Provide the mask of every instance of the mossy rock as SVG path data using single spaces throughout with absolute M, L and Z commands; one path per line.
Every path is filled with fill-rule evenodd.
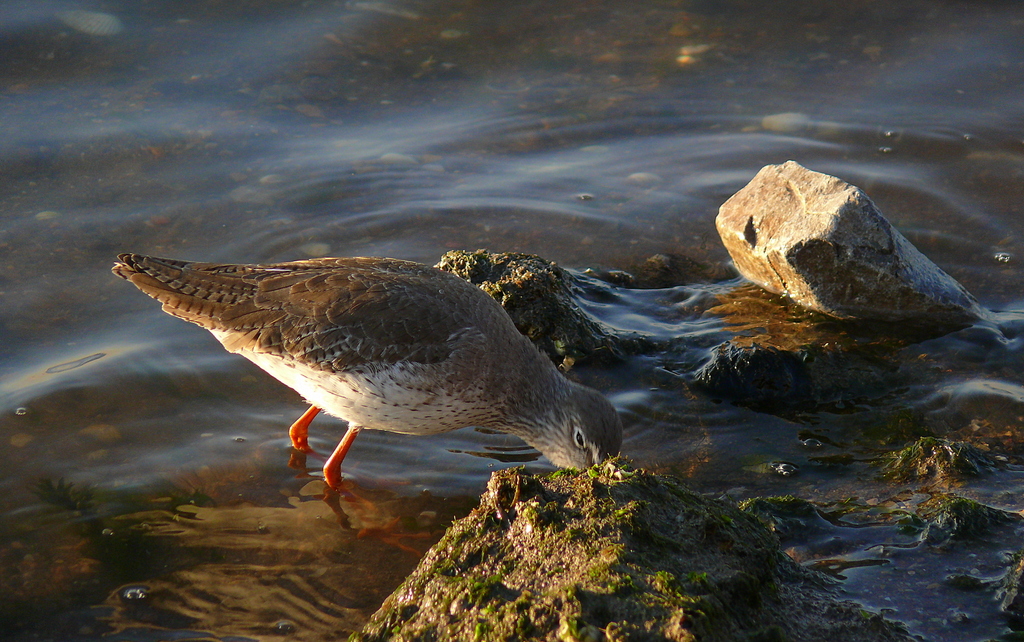
M 1018 519 L 1019 515 L 994 508 L 964 497 L 950 494 L 938 494 L 921 504 L 918 510 L 919 514 L 928 521 L 930 526 L 938 530 L 941 535 L 950 538 L 977 538 L 987 534 L 994 528 Z M 936 539 L 936 534 L 930 533 L 929 538 Z
M 1024 628 L 1024 549 L 1012 555 L 1010 567 L 999 588 L 1000 607 L 1003 614 L 1007 617 L 1014 628 Z
M 826 528 L 830 525 L 822 516 L 818 508 L 809 501 L 791 496 L 776 496 L 752 498 L 739 503 L 739 508 L 760 518 L 770 530 L 783 539 L 788 536 L 799 533 L 806 533 L 811 529 L 819 529 Z
M 536 477 L 515 468 L 494 473 L 477 509 L 454 525 L 353 640 L 363 641 L 464 640 L 659 640 L 672 641 L 797 640 L 864 641 L 911 640 L 903 629 L 850 603 L 837 601 L 828 580 L 781 555 L 776 537 L 756 518 L 730 503 L 699 496 L 672 479 L 630 469 L 619 459 L 583 471 L 567 470 Z
M 435 267 L 456 275 L 478 286 L 500 303 L 508 313 L 519 330 L 555 361 L 576 361 L 615 362 L 625 355 L 653 349 L 654 343 L 639 336 L 617 334 L 587 314 L 576 301 L 588 291 L 599 298 L 613 297 L 613 288 L 592 279 L 585 285 L 581 278 L 538 256 L 519 253 L 490 253 L 483 250 L 472 252 L 459 250 L 445 253 Z
M 889 480 L 900 482 L 917 481 L 927 481 L 943 484 L 954 483 L 967 476 L 976 476 L 987 470 L 994 468 L 994 463 L 978 448 L 965 443 L 930 437 L 923 437 L 901 450 L 886 457 L 883 463 L 882 475 Z
M 625 271 L 619 270 L 607 271 L 587 270 L 586 273 L 607 282 L 629 288 L 644 289 L 654 289 L 669 288 L 697 283 L 711 283 L 727 280 L 734 277 L 734 272 L 724 264 L 710 264 L 701 262 L 682 254 L 660 253 L 651 256 L 631 266 Z

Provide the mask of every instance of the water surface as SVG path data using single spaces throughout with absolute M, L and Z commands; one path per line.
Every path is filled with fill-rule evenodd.
M 700 492 L 743 497 L 781 493 L 858 508 L 783 543 L 796 558 L 843 575 L 846 593 L 934 640 L 987 639 L 1008 630 L 996 612 L 993 587 L 967 593 L 944 582 L 951 572 L 995 582 L 1022 541 L 1015 523 L 979 540 L 935 545 L 894 528 L 889 513 L 922 504 L 935 489 L 882 482 L 868 460 L 902 446 L 916 429 L 984 444 L 1004 465 L 955 492 L 1010 511 L 1021 510 L 1022 324 L 1022 235 L 1024 8 L 1013 2 L 755 3 L 742 0 L 547 2 L 34 2 L 15 0 L 0 7 L 0 547 L 5 634 L 14 639 L 325 639 L 357 630 L 452 518 L 466 514 L 492 470 L 509 464 L 549 470 L 547 462 L 512 437 L 469 430 L 424 439 L 364 431 L 345 463 L 352 491 L 328 504 L 320 499 L 315 462 L 290 461 L 286 428 L 305 407 L 296 395 L 108 273 L 116 253 L 126 251 L 208 261 L 261 262 L 336 255 L 384 255 L 433 263 L 450 249 L 531 252 L 578 271 L 636 270 L 652 254 L 684 255 L 715 277 L 661 289 L 620 291 L 614 301 L 586 308 L 614 327 L 672 341 L 674 348 L 609 366 L 581 364 L 571 374 L 609 394 L 627 424 L 624 452 L 642 466 L 683 476 Z M 914 244 L 997 313 L 994 322 L 893 349 L 894 382 L 794 408 L 755 409 L 708 396 L 690 385 L 713 348 L 738 333 L 821 340 L 830 333 L 771 297 L 756 295 L 734 276 L 713 225 L 717 207 L 766 164 L 790 160 L 857 184 Z M 329 451 L 345 426 L 321 416 L 310 431 L 314 446 Z M 913 431 L 894 430 L 901 410 L 917 418 Z

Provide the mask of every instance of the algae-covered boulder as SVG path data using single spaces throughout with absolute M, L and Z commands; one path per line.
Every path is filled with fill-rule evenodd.
M 884 641 L 912 639 L 901 628 L 850 603 L 836 600 L 827 579 L 799 566 L 780 553 L 776 537 L 757 518 L 726 502 L 702 497 L 669 478 L 629 469 L 615 460 L 584 471 L 566 470 L 534 477 L 517 468 L 494 473 L 478 508 L 453 526 L 354 639 L 365 642 L 389 640 L 609 640 L 693 641 L 776 640 Z
M 1024 627 L 1024 549 L 1013 555 L 1010 568 L 1003 580 L 1000 590 L 1000 609 L 1015 627 Z
M 1020 515 L 994 508 L 968 498 L 950 494 L 937 493 L 928 500 L 922 503 L 918 509 L 918 514 L 929 522 L 929 541 L 941 541 L 949 538 L 966 539 L 982 537 L 989 534 L 998 527 L 1020 519 Z
M 918 481 L 946 485 L 955 484 L 964 477 L 977 475 L 994 468 L 993 462 L 979 449 L 969 444 L 930 437 L 922 437 L 901 450 L 886 457 L 883 463 L 882 473 L 885 478 L 899 482 Z
M 626 337 L 616 335 L 582 310 L 577 301 L 585 294 L 581 280 L 556 264 L 534 255 L 518 253 L 491 253 L 481 250 L 471 252 L 459 250 L 445 253 L 435 267 L 454 274 L 478 286 L 498 301 L 509 314 L 518 329 L 554 360 L 567 359 L 567 366 L 576 360 L 615 361 L 625 354 L 649 349 L 650 343 L 639 337 Z M 611 288 L 603 284 L 599 286 L 595 282 L 592 288 Z M 611 296 L 609 292 L 602 292 L 602 296 Z

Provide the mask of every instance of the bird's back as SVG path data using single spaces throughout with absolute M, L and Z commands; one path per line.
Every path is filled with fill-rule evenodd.
M 291 358 L 318 369 L 341 371 L 368 364 L 392 364 L 400 361 L 425 364 L 443 362 L 458 348 L 458 338 L 468 332 L 490 332 L 500 336 L 518 332 L 496 302 L 476 287 L 451 274 L 413 262 L 378 258 L 335 258 L 260 265 L 238 265 L 189 262 L 122 253 L 112 271 L 162 303 L 164 311 L 210 330 L 233 352 L 252 352 Z

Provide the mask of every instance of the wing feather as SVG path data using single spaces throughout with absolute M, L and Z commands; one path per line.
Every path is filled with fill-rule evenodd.
M 455 345 L 454 338 L 467 331 L 482 306 L 497 306 L 485 293 L 455 276 L 427 266 L 393 259 L 337 258 L 262 265 L 233 265 L 179 261 L 123 253 L 112 271 L 162 303 L 164 311 L 211 330 L 230 351 L 250 350 L 298 359 L 316 367 L 339 371 L 369 364 L 390 364 L 402 361 L 437 363 L 450 357 Z

